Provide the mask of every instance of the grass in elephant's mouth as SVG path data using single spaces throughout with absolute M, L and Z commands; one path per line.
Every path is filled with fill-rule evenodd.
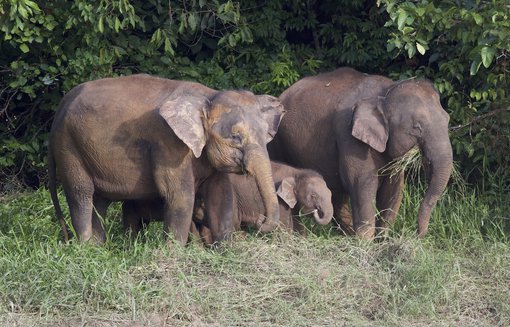
M 414 177 L 420 174 L 421 160 L 422 157 L 419 148 L 415 146 L 405 154 L 391 161 L 386 165 L 379 170 L 379 175 L 384 176 L 389 175 L 391 179 L 399 175 L 402 171 L 406 171 L 406 172 Z
M 142 238 L 130 241 L 123 235 L 119 221 L 119 207 L 112 209 L 106 220 L 109 239 L 104 247 L 74 244 L 64 245 L 60 242 L 59 228 L 53 217 L 53 209 L 46 191 L 4 198 L 0 204 L 0 326 L 29 326 L 36 325 L 59 326 L 169 326 L 182 325 L 249 326 L 428 325 L 488 326 L 507 325 L 510 320 L 510 250 L 507 235 L 509 205 L 504 198 L 486 198 L 467 193 L 449 192 L 434 211 L 428 236 L 424 241 L 414 238 L 416 210 L 422 193 L 406 187 L 403 205 L 396 224 L 385 239 L 374 242 L 364 242 L 353 238 L 336 236 L 333 230 L 312 230 L 307 238 L 291 235 L 281 231 L 268 235 L 237 236 L 217 250 L 206 249 L 195 243 L 185 247 L 165 247 L 160 223 L 153 223 Z
M 404 171 L 408 179 L 413 180 L 417 180 L 420 178 L 422 167 L 422 155 L 417 145 L 402 156 L 391 161 L 379 170 L 379 175 L 384 176 L 388 175 L 392 178 L 396 178 L 400 173 Z M 452 173 L 451 177 L 453 184 L 464 192 L 467 188 L 455 161 L 452 169 Z

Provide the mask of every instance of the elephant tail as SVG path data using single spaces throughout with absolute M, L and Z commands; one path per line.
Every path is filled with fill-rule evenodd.
M 69 240 L 69 235 L 68 231 L 57 195 L 56 176 L 56 166 L 52 149 L 51 144 L 47 146 L 49 147 L 48 156 L 48 178 L 49 180 L 48 185 L 51 197 L 52 202 L 55 209 L 56 218 L 57 218 L 61 226 L 65 242 L 67 243 Z

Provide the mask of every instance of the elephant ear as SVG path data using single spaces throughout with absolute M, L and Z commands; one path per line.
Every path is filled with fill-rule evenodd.
M 388 123 L 383 111 L 382 108 L 381 100 L 377 98 L 378 99 L 363 100 L 355 104 L 353 108 L 352 127 L 352 136 L 365 143 L 377 151 L 381 153 L 385 151 L 389 134 L 388 129 Z
M 294 207 L 297 203 L 297 201 L 294 190 L 295 188 L 295 179 L 292 177 L 286 177 L 288 178 L 284 178 L 277 189 L 276 193 L 290 208 L 294 208 Z
M 264 120 L 268 123 L 268 128 L 267 135 L 265 140 L 266 144 L 270 142 L 274 137 L 285 112 L 284 108 L 280 101 L 275 97 L 268 95 L 260 95 L 256 97 Z
M 159 113 L 178 137 L 191 149 L 195 157 L 200 157 L 206 142 L 206 136 L 202 118 L 209 105 L 209 101 L 205 96 L 186 94 L 181 93 L 166 100 L 159 109 Z

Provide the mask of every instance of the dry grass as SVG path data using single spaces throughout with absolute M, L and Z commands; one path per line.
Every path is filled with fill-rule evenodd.
M 267 235 L 237 236 L 214 251 L 193 243 L 185 247 L 163 245 L 160 224 L 152 224 L 143 239 L 129 241 L 121 234 L 116 210 L 107 218 L 110 241 L 103 247 L 59 243 L 58 224 L 54 223 L 46 191 L 15 198 L 0 204 L 0 326 L 288 326 L 507 326 L 510 320 L 510 251 L 508 242 L 498 237 L 484 238 L 475 234 L 442 236 L 437 217 L 449 212 L 453 215 L 464 212 L 467 203 L 459 203 L 457 208 L 440 207 L 435 215 L 430 238 L 423 240 L 414 239 L 414 228 L 396 227 L 389 237 L 372 242 L 337 236 L 330 232 L 305 238 L 280 231 Z M 450 206 L 454 206 L 456 201 L 446 202 Z
M 379 170 L 379 175 L 383 176 L 388 175 L 392 178 L 396 177 L 401 173 L 405 171 L 407 178 L 411 180 L 416 180 L 420 179 L 421 171 L 423 167 L 422 162 L 422 155 L 418 147 L 416 146 L 402 156 L 391 161 Z M 462 192 L 466 192 L 467 187 L 459 171 L 457 163 L 454 162 L 451 178 L 452 182 L 455 186 L 456 189 Z

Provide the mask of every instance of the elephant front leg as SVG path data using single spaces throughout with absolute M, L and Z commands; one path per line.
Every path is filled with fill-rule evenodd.
M 205 215 L 207 218 L 208 226 L 210 233 L 210 242 L 214 244 L 229 238 L 234 230 L 234 223 L 237 219 L 237 203 L 233 188 L 228 178 L 228 175 L 223 173 L 216 173 L 206 181 L 202 187 L 201 192 L 203 195 L 205 210 Z
M 387 229 L 389 225 L 393 223 L 399 210 L 403 194 L 404 180 L 404 172 L 402 172 L 397 176 L 392 177 L 388 176 L 384 177 L 380 188 L 377 193 L 377 209 L 380 211 L 376 221 L 378 233 Z
M 339 191 L 333 192 L 332 201 L 334 209 L 334 221 L 337 227 L 340 232 L 346 235 L 354 235 L 355 233 L 353 226 L 353 220 L 351 211 L 348 204 L 348 195 L 343 192 Z
M 164 219 L 163 227 L 166 235 L 172 233 L 175 240 L 184 245 L 187 243 L 192 221 L 192 217 L 194 200 L 194 190 L 190 190 L 187 192 L 178 191 L 172 198 L 174 199 L 165 202 Z
M 187 243 L 191 225 L 194 206 L 195 194 L 195 181 L 193 167 L 190 156 L 186 157 L 182 162 L 175 162 L 175 155 L 163 146 L 158 146 L 154 145 L 151 149 L 151 157 L 153 166 L 154 180 L 162 201 L 163 209 L 162 215 L 163 221 L 163 227 L 165 235 L 172 234 L 176 241 L 184 245 Z
M 373 239 L 375 235 L 375 224 L 376 218 L 375 201 L 377 190 L 377 178 L 371 178 L 365 181 L 360 180 L 350 188 L 350 195 L 354 231 L 358 237 L 365 239 Z

